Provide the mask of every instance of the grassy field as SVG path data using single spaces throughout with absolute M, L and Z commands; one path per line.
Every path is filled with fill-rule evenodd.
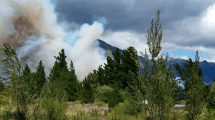
M 108 110 L 108 106 L 106 103 L 100 102 L 89 104 L 85 104 L 80 101 L 77 101 L 73 102 L 68 102 L 64 103 L 64 105 L 54 102 L 50 102 L 50 104 L 54 104 L 55 115 L 59 115 L 57 120 L 60 119 L 65 120 L 150 120 L 150 119 L 147 114 L 147 112 L 142 111 L 141 113 L 136 116 L 134 116 L 126 114 L 127 110 L 126 103 L 119 103 L 116 107 L 111 110 Z M 5 95 L 6 94 L 1 93 L 0 98 L 0 120 L 14 120 L 13 116 L 16 110 L 15 105 L 16 104 L 11 103 L 10 97 Z M 37 108 L 38 102 L 35 102 L 35 104 L 31 104 L 27 106 L 28 112 L 28 119 L 32 120 L 35 119 L 35 115 L 41 117 L 36 119 L 46 120 L 46 118 L 43 119 L 42 115 L 43 116 L 47 116 L 48 112 L 47 114 L 48 109 L 51 106 L 45 106 L 47 109 L 42 109 L 40 108 L 38 113 L 36 115 L 34 112 L 35 108 Z M 170 120 L 185 120 L 186 118 L 186 111 L 182 110 L 172 110 Z M 215 111 L 213 110 L 206 110 L 206 108 L 204 114 L 202 114 L 200 119 L 198 120 L 213 120 L 214 117 L 215 119 Z M 65 115 L 63 119 L 62 115 Z M 144 105 L 141 106 L 144 107 Z

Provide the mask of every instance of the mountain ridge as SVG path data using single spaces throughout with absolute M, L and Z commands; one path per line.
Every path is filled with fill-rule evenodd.
M 207 83 L 207 84 L 211 85 L 213 84 L 213 80 L 215 76 L 215 63 L 211 62 L 208 62 L 205 60 L 201 62 L 200 63 L 199 65 L 202 70 L 203 74 L 203 82 Z M 179 58 L 170 58 L 167 63 L 167 66 L 171 66 L 170 65 L 173 67 L 173 71 L 174 71 L 176 77 L 180 77 L 180 76 L 175 67 L 174 68 L 174 63 L 178 63 L 181 68 L 182 66 L 182 69 L 185 62 L 186 64 L 187 60 Z M 112 46 L 109 44 L 103 41 L 104 40 L 97 39 L 99 42 L 100 43 L 99 46 L 103 49 L 107 51 L 108 50 L 112 51 L 112 52 L 116 50 L 117 47 L 113 46 Z M 141 62 L 143 66 L 144 65 L 145 59 L 144 57 L 140 56 L 138 56 L 138 57 L 140 61 L 140 64 Z M 141 67 L 141 71 L 144 75 L 143 67 L 142 65 Z M 123 50 L 119 49 L 121 55 L 122 53 L 123 55 Z

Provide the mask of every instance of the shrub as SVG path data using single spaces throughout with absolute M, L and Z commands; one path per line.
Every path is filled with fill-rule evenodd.
M 139 116 L 137 115 L 143 111 L 143 105 L 139 104 L 137 101 L 131 100 L 125 100 L 124 103 L 124 113 L 128 115 L 137 116 Z
M 31 117 L 33 117 L 30 119 L 38 119 L 47 120 L 45 119 L 54 120 L 66 120 L 67 118 L 66 113 L 67 107 L 67 103 L 65 102 L 61 102 L 52 98 L 46 99 L 48 98 L 43 98 L 39 100 L 40 103 L 35 105 L 33 111 L 33 113 Z
M 0 105 L 4 105 L 9 104 L 9 97 L 8 96 L 0 95 L 0 99 L 1 97 L 0 101 Z
M 95 104 L 99 106 L 100 107 L 107 107 L 107 104 L 103 102 L 96 102 Z
M 1 117 L 0 115 L 0 119 L 6 120 L 15 118 L 16 112 L 12 112 L 11 109 L 13 108 L 9 107 L 11 108 L 7 108 L 3 111 Z
M 107 103 L 111 92 L 114 91 L 112 90 L 114 89 L 109 86 L 103 85 L 105 86 L 97 87 L 97 88 L 95 92 L 95 101 L 98 102 L 103 102 Z
M 63 101 L 67 100 L 68 96 L 66 92 L 62 86 L 63 86 L 61 82 L 57 81 L 53 81 L 55 82 L 46 82 L 41 91 L 41 98 L 47 98 L 47 99 L 51 98 L 55 98 L 56 100 Z
M 213 109 L 207 109 L 205 112 L 205 113 L 202 117 L 201 119 L 204 120 L 213 120 L 215 117 L 215 110 Z
M 118 103 L 123 102 L 123 100 L 119 90 L 117 89 L 113 89 L 115 90 L 111 91 L 110 95 L 109 93 L 108 102 L 108 108 L 110 108 L 110 110 L 115 107 Z
M 80 104 L 83 102 L 79 101 L 75 101 L 71 103 L 73 104 L 71 105 Z

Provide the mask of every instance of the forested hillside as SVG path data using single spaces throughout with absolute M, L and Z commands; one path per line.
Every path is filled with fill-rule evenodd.
M 204 60 L 203 61 L 199 63 L 199 65 L 203 73 L 203 78 L 202 80 L 206 83 L 210 85 L 214 84 L 213 83 L 213 80 L 215 76 L 214 77 L 215 69 L 215 63 L 211 62 L 206 62 L 208 61 Z M 174 65 L 175 63 L 179 64 L 180 67 L 184 67 L 184 65 L 187 61 L 185 59 L 175 58 L 171 58 L 169 57 L 167 62 L 167 66 L 172 66 L 174 72 L 176 77 L 180 77 L 180 75 L 176 69 Z M 117 47 L 113 46 L 110 45 L 103 41 L 99 39 L 98 40 L 100 44 L 99 46 L 105 50 L 108 50 L 113 52 L 115 51 Z M 141 67 L 141 71 L 143 74 L 144 76 L 143 66 L 145 62 L 145 60 L 144 56 L 138 56 L 139 62 L 140 60 Z M 123 55 L 123 50 L 119 49 L 121 55 L 122 53 Z

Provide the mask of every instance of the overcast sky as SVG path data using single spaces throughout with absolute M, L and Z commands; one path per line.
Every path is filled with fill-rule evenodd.
M 146 41 L 146 37 L 147 31 L 150 27 L 151 20 L 156 18 L 156 13 L 158 9 L 161 11 L 160 21 L 163 29 L 163 38 L 161 42 L 162 48 L 161 54 L 168 52 L 170 57 L 175 58 L 181 58 L 185 59 L 190 58 L 195 59 L 195 52 L 198 48 L 200 59 L 200 61 L 205 60 L 209 62 L 215 62 L 215 1 L 213 0 L 167 0 L 55 0 L 55 9 L 58 14 L 58 22 L 66 22 L 69 27 L 69 30 L 74 30 L 80 29 L 80 26 L 85 23 L 91 24 L 96 20 L 101 22 L 105 24 L 104 32 L 101 39 L 108 43 L 121 49 L 125 49 L 130 46 L 134 46 L 138 52 L 143 51 L 147 48 Z

